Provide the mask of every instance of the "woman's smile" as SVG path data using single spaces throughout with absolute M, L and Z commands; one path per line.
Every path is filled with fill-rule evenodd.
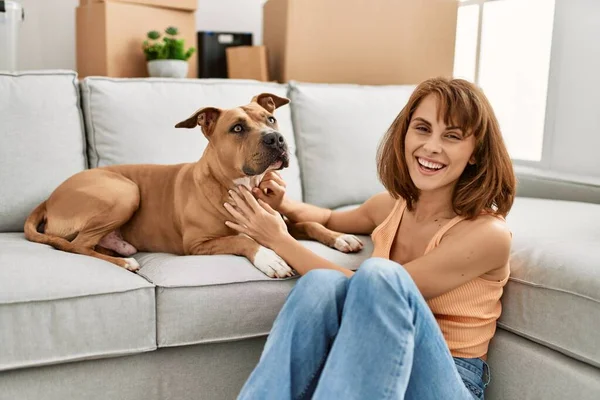
M 419 172 L 425 175 L 429 176 L 438 174 L 444 170 L 448 166 L 444 164 L 424 157 L 415 157 L 417 163 Z

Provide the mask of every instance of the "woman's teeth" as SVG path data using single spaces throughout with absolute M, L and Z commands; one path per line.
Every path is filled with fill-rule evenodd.
M 418 162 L 420 165 L 429 169 L 436 170 L 438 170 L 444 167 L 445 165 L 438 163 L 433 162 L 419 158 L 417 158 Z

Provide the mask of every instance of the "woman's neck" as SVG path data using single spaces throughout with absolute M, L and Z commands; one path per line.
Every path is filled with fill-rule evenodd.
M 414 208 L 412 212 L 416 221 L 419 222 L 434 220 L 438 218 L 445 218 L 449 219 L 456 216 L 452 204 L 452 187 L 448 188 L 442 188 L 432 191 L 422 191 L 419 196 L 419 200 L 414 204 Z

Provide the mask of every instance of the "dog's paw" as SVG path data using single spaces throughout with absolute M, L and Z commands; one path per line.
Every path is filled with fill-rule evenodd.
M 135 272 L 139 270 L 140 269 L 140 265 L 139 264 L 135 258 L 123 258 L 123 259 L 125 262 L 125 268 L 130 271 Z
M 333 247 L 338 250 L 345 253 L 351 253 L 360 251 L 363 247 L 363 243 L 356 236 L 348 234 L 343 234 L 336 238 Z
M 260 246 L 259 249 L 254 257 L 253 263 L 255 267 L 268 276 L 272 278 L 278 277 L 281 278 L 293 276 L 294 272 L 291 267 L 288 266 L 286 262 L 270 249 Z

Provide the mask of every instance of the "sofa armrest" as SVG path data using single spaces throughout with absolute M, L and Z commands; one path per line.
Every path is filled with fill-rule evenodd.
M 552 171 L 547 171 L 532 167 L 516 165 L 514 167 L 518 182 L 517 187 L 517 196 L 562 200 L 586 202 L 600 204 L 600 178 L 587 176 L 563 173 Z

